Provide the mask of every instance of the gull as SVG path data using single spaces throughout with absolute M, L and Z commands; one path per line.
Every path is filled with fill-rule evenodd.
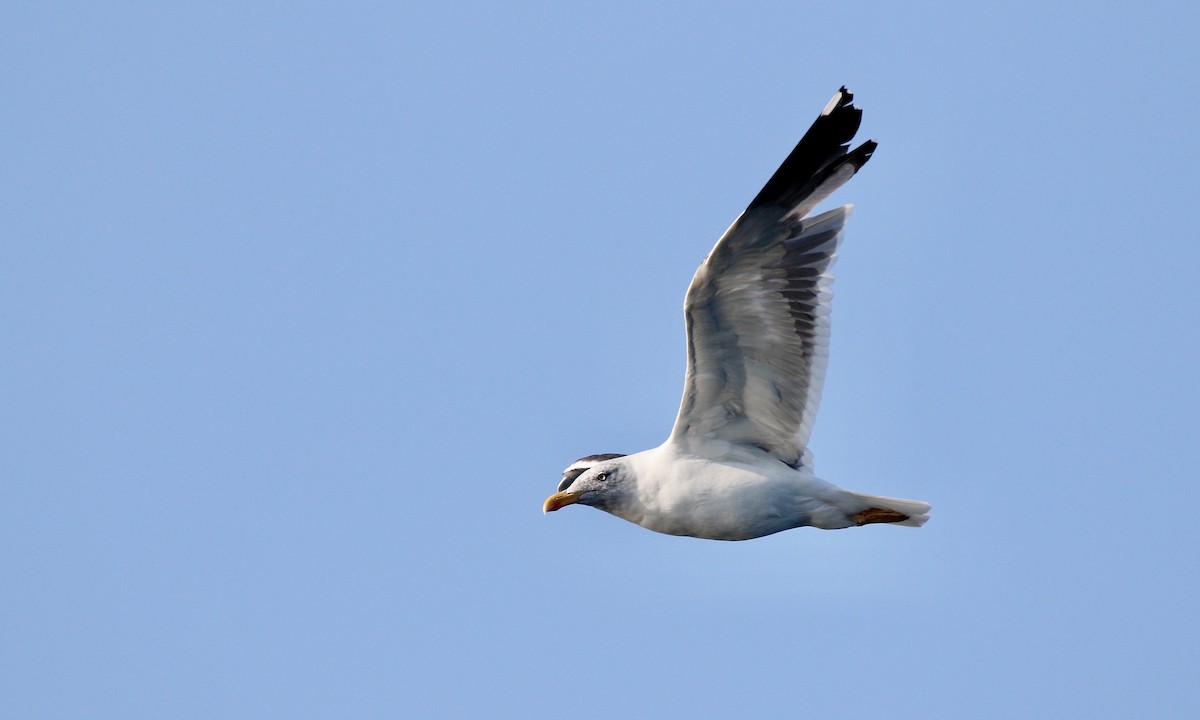
M 830 270 L 852 206 L 847 205 L 807 218 L 808 213 L 865 165 L 878 145 L 871 140 L 849 150 L 862 118 L 850 92 L 842 87 L 751 203 L 722 236 L 694 275 L 684 301 L 687 342 L 687 364 L 682 402 L 670 437 L 659 447 L 632 454 L 606 453 L 582 457 L 566 468 L 558 488 L 543 504 L 546 514 L 574 503 L 594 507 L 659 533 L 717 540 L 747 540 L 802 526 L 835 529 L 879 523 L 919 527 L 928 519 L 929 503 L 869 495 L 843 489 L 816 476 L 807 444 L 815 419 L 827 363 L 832 276 Z

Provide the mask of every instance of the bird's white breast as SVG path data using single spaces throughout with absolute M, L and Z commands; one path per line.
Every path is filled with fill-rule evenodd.
M 637 490 L 622 506 L 609 509 L 613 514 L 657 532 L 723 540 L 741 540 L 757 537 L 808 524 L 813 515 L 828 507 L 837 488 L 806 473 L 792 469 L 778 460 L 757 451 L 732 452 L 716 460 L 690 454 L 670 443 L 626 458 L 637 477 Z

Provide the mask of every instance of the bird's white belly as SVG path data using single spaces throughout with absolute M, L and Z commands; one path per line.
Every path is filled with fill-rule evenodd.
M 639 483 L 639 507 L 621 515 L 626 519 L 661 533 L 720 540 L 742 540 L 754 538 L 813 523 L 814 517 L 837 510 L 826 501 L 837 488 L 810 475 L 792 469 L 780 463 L 775 467 L 739 463 L 695 462 L 681 460 L 671 464 L 671 470 L 658 477 L 643 477 Z

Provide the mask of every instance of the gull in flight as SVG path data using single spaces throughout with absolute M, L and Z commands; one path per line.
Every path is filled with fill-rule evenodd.
M 626 455 L 613 453 L 584 456 L 567 467 L 557 491 L 543 503 L 547 513 L 572 504 L 589 505 L 659 533 L 719 540 L 747 540 L 802 526 L 833 529 L 879 523 L 919 527 L 928 519 L 929 503 L 869 495 L 842 489 L 815 476 L 807 443 L 815 419 L 828 355 L 831 268 L 851 205 L 807 218 L 812 208 L 851 178 L 869 160 L 877 145 L 869 140 L 851 151 L 850 144 L 861 122 L 861 110 L 852 105 L 853 94 L 842 87 L 772 177 L 720 239 L 694 275 L 684 302 L 688 360 L 682 401 L 670 438 L 657 448 Z

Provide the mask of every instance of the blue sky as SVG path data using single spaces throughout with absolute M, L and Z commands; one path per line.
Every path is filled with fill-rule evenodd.
M 1200 425 L 1196 199 L 1200 12 L 1193 3 L 947 3 L 578 4 L 522 3 L 9 4 L 0 21 L 4 262 L 0 266 L 0 712 L 10 718 L 647 717 L 1195 717 L 1200 705 L 1197 429 Z M 695 267 L 842 83 L 866 111 L 861 136 L 881 142 L 873 161 L 833 199 L 856 204 L 836 273 L 831 366 L 812 446 L 819 475 L 856 490 L 932 501 L 925 529 L 799 530 L 740 544 L 661 536 L 583 507 L 543 517 L 539 505 L 576 456 L 651 448 L 669 433 L 683 381 L 682 296 Z

